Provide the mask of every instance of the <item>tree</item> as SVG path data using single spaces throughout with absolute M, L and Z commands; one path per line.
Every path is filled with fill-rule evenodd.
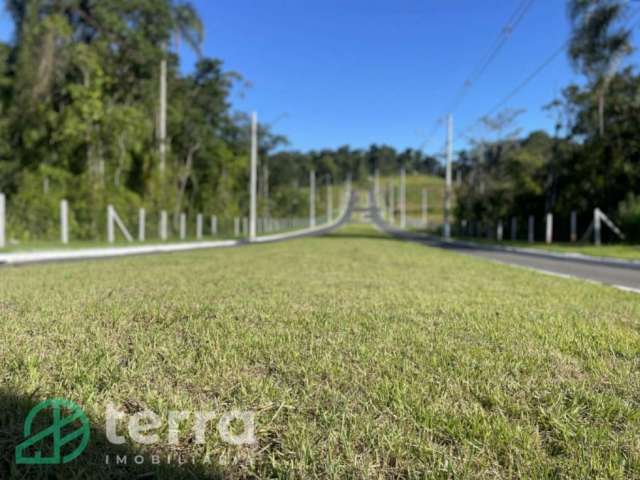
M 622 0 L 570 0 L 568 9 L 570 19 L 572 23 L 572 34 L 569 47 L 569 56 L 575 68 L 587 77 L 596 94 L 598 107 L 598 129 L 601 136 L 605 134 L 605 96 L 612 77 L 616 72 L 624 56 L 630 54 L 632 50 L 630 43 L 630 30 L 621 25 L 626 13 L 626 3 Z

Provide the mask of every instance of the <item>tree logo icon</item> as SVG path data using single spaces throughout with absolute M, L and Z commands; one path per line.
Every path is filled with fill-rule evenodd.
M 24 425 L 24 436 L 26 440 L 16 447 L 16 463 L 28 465 L 48 465 L 63 464 L 73 461 L 86 449 L 90 438 L 90 424 L 84 411 L 74 402 L 61 399 L 52 399 L 41 402 L 29 412 Z M 34 423 L 36 419 L 40 421 L 44 420 L 48 426 L 34 433 Z

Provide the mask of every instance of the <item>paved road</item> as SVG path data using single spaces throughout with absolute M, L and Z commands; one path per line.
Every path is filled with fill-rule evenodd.
M 369 212 L 370 219 L 382 230 L 395 237 L 418 242 L 429 246 L 441 248 L 494 261 L 528 268 L 560 276 L 574 277 L 590 281 L 607 284 L 623 289 L 640 293 L 640 265 L 622 262 L 603 262 L 595 259 L 581 258 L 564 258 L 558 255 L 541 253 L 532 253 L 508 251 L 489 246 L 471 245 L 467 243 L 445 242 L 434 237 L 404 231 L 387 225 L 382 218 L 377 208 L 372 206 Z

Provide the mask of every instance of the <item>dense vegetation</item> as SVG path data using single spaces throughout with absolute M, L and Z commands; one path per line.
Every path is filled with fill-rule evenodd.
M 509 217 L 521 218 L 521 231 L 524 235 L 523 221 L 527 215 L 534 215 L 541 221 L 545 213 L 553 213 L 562 221 L 562 234 L 567 235 L 570 213 L 573 209 L 580 214 L 581 234 L 585 231 L 593 209 L 597 206 L 618 223 L 630 239 L 640 240 L 640 97 L 640 77 L 631 66 L 618 71 L 618 66 L 631 49 L 630 15 L 626 2 L 618 1 L 570 0 L 569 11 L 573 29 L 568 51 L 577 70 L 585 75 L 587 81 L 584 86 L 570 85 L 546 108 L 557 117 L 556 133 L 534 132 L 523 138 L 518 135 L 517 122 L 519 111 L 509 110 L 481 120 L 493 139 L 477 139 L 468 151 L 462 152 L 458 165 L 464 174 L 464 183 L 459 187 L 457 214 L 459 219 L 479 222 L 494 230 L 497 221 L 502 220 L 507 226 Z
M 236 87 L 243 88 L 241 75 L 225 70 L 220 60 L 199 54 L 204 32 L 196 11 L 189 4 L 174 0 L 68 0 L 8 0 L 6 6 L 16 27 L 12 42 L 0 45 L 0 191 L 9 196 L 9 231 L 12 239 L 47 238 L 57 236 L 59 200 L 66 198 L 70 201 L 73 238 L 97 238 L 103 234 L 106 204 L 112 204 L 129 219 L 141 205 L 156 214 L 159 210 L 214 213 L 220 216 L 246 215 L 248 206 L 249 116 L 232 110 L 230 94 Z M 311 167 L 317 169 L 320 186 L 330 175 L 336 183 L 342 182 L 352 170 L 357 178 L 366 178 L 367 167 L 378 162 L 400 162 L 434 170 L 438 162 L 411 150 L 400 155 L 388 147 L 373 147 L 366 151 L 355 151 L 346 147 L 333 151 L 302 153 L 279 153 L 266 162 L 267 156 L 287 143 L 286 138 L 272 133 L 269 125 L 260 125 L 260 208 L 263 215 L 282 216 L 303 215 L 308 205 L 308 192 L 299 187 L 307 185 Z M 184 40 L 200 55 L 194 70 L 186 74 L 181 71 L 177 45 Z M 166 138 L 160 125 L 160 88 L 162 63 L 166 62 L 167 95 Z

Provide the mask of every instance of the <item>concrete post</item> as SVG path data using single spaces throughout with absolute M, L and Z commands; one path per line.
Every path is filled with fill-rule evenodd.
M 212 236 L 216 236 L 218 233 L 218 221 L 217 216 L 211 216 L 211 232 Z
M 577 240 L 577 213 L 575 210 L 571 212 L 571 234 L 570 238 L 571 242 L 576 242 Z
M 391 225 L 395 225 L 395 212 L 396 208 L 395 201 L 395 189 L 394 184 L 390 185 L 390 211 L 389 209 L 390 217 L 390 221 Z
M 146 213 L 144 208 L 140 208 L 142 209 L 139 209 L 138 230 L 138 238 L 140 242 L 144 242 L 145 241 L 146 233 Z
M 405 229 L 407 225 L 406 204 L 406 170 L 404 167 L 401 169 L 400 182 L 400 212 L 401 216 L 400 223 L 401 228 Z
M 256 237 L 257 202 L 257 173 L 258 151 L 258 126 L 257 113 L 252 113 L 251 134 L 251 156 L 250 179 L 250 226 L 249 237 L 252 242 Z
M 553 241 L 553 215 L 552 213 L 548 213 L 546 219 L 546 235 L 545 239 L 547 244 L 551 244 Z
M 179 219 L 179 224 L 180 238 L 181 240 L 185 240 L 187 235 L 187 227 L 186 222 L 187 218 L 185 213 L 181 213 Z
M 6 248 L 6 197 L 4 193 L 0 193 L 0 248 Z
M 60 203 L 60 224 L 61 242 L 66 246 L 69 242 L 69 228 L 68 201 L 63 199 Z M 109 224 L 113 230 L 113 220 Z
M 601 219 L 600 212 L 599 208 L 595 208 L 597 209 L 594 209 L 594 242 L 596 246 L 601 246 L 602 242 L 601 235 Z
M 517 219 L 516 217 L 512 217 L 511 222 L 511 239 L 512 241 L 516 241 L 517 239 L 517 225 L 518 227 Z
M 168 215 L 166 211 L 162 209 L 160 217 L 159 233 L 159 236 L 162 241 L 167 241 L 168 237 Z
M 316 197 L 315 191 L 316 187 L 316 177 L 315 170 L 310 171 L 310 227 L 316 227 Z
M 452 194 L 452 173 L 453 151 L 453 116 L 449 113 L 448 120 L 447 145 L 446 181 L 445 192 L 444 230 L 444 238 L 449 239 L 451 235 L 451 227 L 450 223 Z
M 422 194 L 422 222 L 425 229 L 428 228 L 428 193 L 427 189 L 423 189 Z
M 112 205 L 107 205 L 107 241 L 111 244 L 115 242 L 114 216 L 113 207 Z M 63 217 L 61 214 L 61 218 Z M 63 242 L 64 244 L 64 239 Z
M 201 214 L 197 214 L 196 221 L 196 239 L 201 240 L 203 236 L 203 215 Z
M 528 242 L 530 243 L 534 243 L 535 241 L 535 217 L 532 215 L 530 215 L 528 221 Z
M 235 237 L 239 237 L 240 235 L 240 219 L 237 217 L 235 217 L 234 220 L 234 235 Z
M 327 187 L 327 220 L 329 223 L 333 221 L 333 190 L 332 183 L 329 183 Z
M 497 225 L 497 230 L 496 235 L 497 239 L 499 242 L 503 241 L 503 222 L 500 220 Z

